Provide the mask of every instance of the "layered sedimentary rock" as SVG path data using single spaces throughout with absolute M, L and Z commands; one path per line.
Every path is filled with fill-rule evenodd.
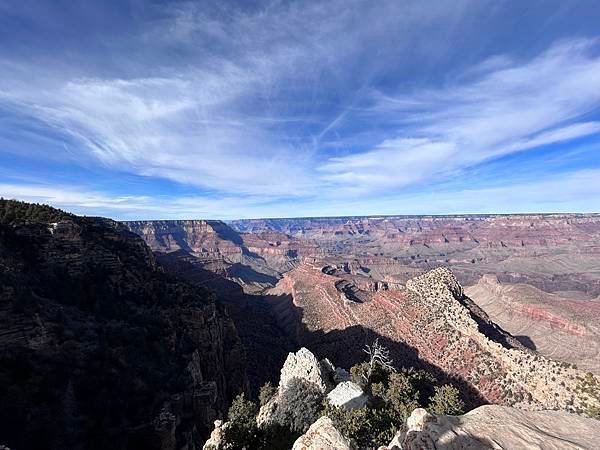
M 141 448 L 154 449 L 197 448 L 217 415 L 221 415 L 234 395 L 245 389 L 244 353 L 232 321 L 211 293 L 166 274 L 144 241 L 117 223 L 106 219 L 77 217 L 49 208 L 1 200 L 0 205 L 0 388 L 0 434 L 7 445 L 17 449 L 38 448 Z
M 272 219 L 255 219 L 231 221 L 230 225 L 238 231 L 257 233 L 268 231 L 275 231 L 297 236 L 341 239 L 345 237 L 361 236 L 371 239 L 383 239 L 407 246 L 423 245 L 480 244 L 491 246 L 506 246 L 549 245 L 566 244 L 579 241 L 588 242 L 590 235 L 597 235 L 600 231 L 600 214 L 531 214 L 527 215 L 407 216 L 351 217 L 321 218 Z
M 558 295 L 545 292 L 525 284 L 510 284 L 500 283 L 494 275 L 484 275 L 477 284 L 466 289 L 466 293 L 489 315 L 492 320 L 517 337 L 526 345 L 543 355 L 558 360 L 577 365 L 579 368 L 600 374 L 600 299 L 581 300 L 565 298 Z
M 241 235 L 221 221 L 191 220 L 167 220 L 165 221 L 133 221 L 124 223 L 130 230 L 142 237 L 155 252 L 168 255 L 172 260 L 193 258 L 200 267 L 228 278 L 238 283 L 244 288 L 252 292 L 257 291 L 276 283 L 280 273 L 292 269 L 298 257 L 298 248 L 282 233 L 269 232 L 259 235 Z
M 340 279 L 337 286 L 340 297 L 352 302 L 365 302 L 363 291 L 397 290 L 410 279 L 438 266 L 450 267 L 464 286 L 475 285 L 484 274 L 494 274 L 503 285 L 527 285 L 568 300 L 588 300 L 600 296 L 600 276 L 596 268 L 600 266 L 600 216 L 595 214 L 531 214 L 526 215 L 434 216 L 360 217 L 245 220 L 231 222 L 227 225 L 217 221 L 165 221 L 127 222 L 128 226 L 146 239 L 154 250 L 166 254 L 173 261 L 194 259 L 197 266 L 237 282 L 249 293 L 262 293 L 277 282 L 281 275 L 302 263 L 320 264 Z M 594 326 L 583 313 L 581 325 L 588 329 Z M 525 343 L 532 336 L 525 335 L 521 338 Z M 577 364 L 577 359 L 562 359 Z M 583 365 L 593 370 L 594 363 Z M 581 361 L 590 358 L 585 354 Z
M 436 416 L 428 414 L 424 409 L 416 409 L 408 419 L 405 426 L 388 446 L 379 450 L 433 450 L 438 449 L 457 450 L 504 449 L 521 449 L 536 448 L 550 450 L 595 450 L 600 442 L 600 429 L 596 420 L 557 411 L 523 411 L 513 408 L 489 405 L 477 408 L 461 416 Z
M 404 282 L 418 271 L 442 265 L 451 267 L 461 282 L 466 285 L 474 284 L 483 273 L 495 273 L 501 281 L 526 283 L 549 292 L 566 291 L 574 295 L 588 295 L 594 297 L 600 295 L 600 277 L 594 269 L 600 264 L 600 214 L 535 214 L 529 215 L 430 216 L 350 217 L 328 218 L 264 219 L 234 221 L 229 224 L 240 232 L 260 233 L 270 230 L 288 234 L 302 244 L 317 245 L 327 256 L 354 262 L 380 280 Z
M 330 355 L 343 365 L 350 366 L 359 358 L 364 344 L 377 337 L 388 347 L 398 364 L 422 366 L 465 383 L 462 388 L 475 387 L 473 394 L 485 401 L 531 409 L 562 409 L 581 411 L 598 400 L 585 393 L 584 372 L 567 364 L 547 359 L 524 347 L 519 341 L 491 322 L 485 312 L 463 294 L 463 290 L 449 270 L 440 268 L 408 281 L 404 290 L 363 293 L 369 300 L 362 302 L 351 302 L 342 300 L 336 288 L 337 276 L 325 274 L 318 265 L 303 264 L 287 274 L 272 292 L 288 308 L 299 323 L 297 329 L 301 342 L 321 355 Z M 289 294 L 290 301 L 281 300 L 281 294 Z

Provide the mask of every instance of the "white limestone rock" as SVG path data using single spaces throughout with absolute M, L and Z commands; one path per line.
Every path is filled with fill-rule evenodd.
M 331 419 L 327 416 L 323 416 L 310 426 L 306 433 L 298 438 L 293 445 L 292 450 L 353 450 L 350 441 L 341 434 L 335 427 Z
M 215 428 L 213 430 L 209 438 L 205 443 L 202 450 L 218 450 L 222 448 L 223 444 L 223 438 L 225 430 L 229 427 L 229 422 L 224 422 L 221 420 L 215 420 L 214 423 Z
M 303 347 L 295 353 L 290 353 L 287 358 L 281 371 L 279 386 L 279 393 L 283 392 L 292 378 L 300 378 L 313 383 L 319 387 L 323 393 L 327 394 L 333 387 L 329 380 L 330 376 L 329 370 L 327 364 L 323 364 L 319 362 L 312 352 Z
M 526 411 L 498 405 L 486 405 L 475 409 L 462 416 L 433 416 L 423 409 L 415 409 L 401 430 L 386 449 L 393 450 L 453 450 L 512 449 L 577 450 L 596 450 L 600 441 L 600 427 L 598 421 L 561 411 Z
M 357 384 L 351 381 L 345 381 L 338 384 L 326 397 L 333 406 L 342 407 L 349 410 L 360 408 L 366 405 L 368 398 L 364 393 L 362 388 Z

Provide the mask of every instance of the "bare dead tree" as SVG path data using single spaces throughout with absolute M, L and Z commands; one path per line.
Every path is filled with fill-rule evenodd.
M 370 379 L 375 365 L 378 364 L 384 368 L 394 372 L 393 361 L 389 355 L 389 349 L 380 344 L 378 338 L 370 345 L 365 345 L 365 349 L 362 350 L 369 355 L 369 368 L 367 376 L 365 381 L 368 382 Z

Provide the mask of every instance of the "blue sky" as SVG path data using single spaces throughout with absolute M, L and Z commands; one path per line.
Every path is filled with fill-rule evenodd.
M 81 214 L 110 216 L 117 219 L 154 218 L 233 218 L 348 215 L 600 211 L 600 9 L 594 1 L 409 1 L 245 2 L 54 1 L 0 0 L 0 196 L 47 203 Z

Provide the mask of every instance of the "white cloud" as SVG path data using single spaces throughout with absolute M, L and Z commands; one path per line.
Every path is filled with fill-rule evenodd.
M 370 192 L 396 188 L 423 181 L 430 177 L 440 177 L 499 156 L 599 133 L 600 122 L 582 122 L 586 114 L 600 107 L 600 57 L 594 52 L 596 41 L 575 40 L 557 44 L 531 61 L 521 62 L 511 61 L 507 58 L 494 58 L 469 71 L 470 82 L 461 77 L 459 85 L 449 85 L 439 90 L 418 92 L 409 96 L 389 97 L 376 92 L 373 96 L 376 105 L 367 112 L 368 119 L 378 123 L 393 123 L 392 129 L 399 137 L 392 139 L 388 138 L 371 150 L 342 157 L 333 157 L 319 168 L 325 173 L 323 179 L 341 184 L 347 183 L 355 190 Z
M 208 191 L 210 197 L 158 198 L 120 196 L 65 187 L 19 193 L 35 199 L 36 193 L 56 205 L 125 214 L 128 207 L 139 214 L 217 216 L 228 210 L 239 216 L 280 215 L 327 213 L 326 207 L 345 212 L 349 204 L 365 210 L 365 196 L 396 194 L 408 186 L 432 184 L 494 157 L 599 133 L 600 123 L 585 115 L 600 107 L 600 59 L 595 41 L 573 40 L 560 42 L 534 58 L 520 61 L 509 55 L 494 56 L 462 72 L 441 87 L 407 92 L 400 74 L 396 82 L 404 90 L 393 93 L 375 91 L 370 85 L 379 78 L 393 78 L 403 65 L 434 63 L 452 47 L 451 38 L 464 16 L 486 5 L 468 0 L 432 6 L 424 2 L 380 2 L 375 8 L 364 2 L 331 1 L 299 5 L 275 2 L 261 9 L 221 10 L 189 3 L 165 6 L 166 18 L 143 26 L 139 35 L 106 43 L 111 52 L 106 68 L 78 63 L 78 57 L 66 57 L 54 66 L 40 67 L 30 59 L 0 59 L 0 106 L 18 116 L 38 121 L 69 138 L 69 163 L 100 164 L 110 169 L 172 180 Z
M 273 205 L 264 201 L 264 196 L 254 196 L 242 198 L 235 196 L 212 198 L 197 196 L 170 197 L 166 196 L 117 196 L 105 192 L 89 191 L 77 186 L 53 186 L 29 184 L 0 184 L 0 194 L 4 197 L 49 204 L 78 214 L 101 215 L 123 220 L 146 219 L 226 219 L 272 217 L 330 216 L 332 211 L 339 215 L 445 214 L 482 213 L 571 212 L 596 212 L 600 210 L 600 169 L 575 171 L 530 182 L 524 182 L 491 188 L 485 187 L 470 189 L 444 190 L 406 195 L 395 195 L 365 199 L 353 198 L 322 198 L 283 203 L 276 205 L 277 214 L 273 214 Z
M 314 176 L 318 159 L 318 139 L 338 124 L 347 113 L 336 111 L 331 114 L 340 120 L 322 117 L 318 95 L 328 93 L 328 86 L 335 86 L 341 96 L 347 96 L 351 74 L 340 68 L 371 53 L 371 38 L 376 41 L 380 51 L 387 47 L 409 46 L 414 37 L 414 23 L 439 24 L 440 31 L 460 17 L 467 1 L 432 9 L 417 2 L 383 2 L 375 9 L 358 2 L 352 7 L 342 1 L 301 5 L 276 3 L 251 13 L 187 3 L 165 7 L 166 19 L 147 24 L 137 42 L 132 38 L 122 46 L 124 54 L 111 55 L 129 75 L 99 76 L 88 68 L 66 63 L 41 70 L 29 61 L 0 60 L 0 106 L 47 124 L 75 141 L 81 159 L 95 159 L 108 167 L 147 176 L 160 177 L 226 194 L 263 195 L 271 198 L 312 196 L 321 192 L 325 185 Z M 137 50 L 144 54 L 150 49 L 154 49 L 141 69 L 127 58 L 137 60 Z M 394 29 L 397 43 L 383 45 L 390 29 Z M 306 123 L 314 125 L 318 115 L 323 130 L 305 130 Z M 172 55 L 173 48 L 185 53 L 184 63 Z M 297 123 L 291 130 L 281 124 Z

